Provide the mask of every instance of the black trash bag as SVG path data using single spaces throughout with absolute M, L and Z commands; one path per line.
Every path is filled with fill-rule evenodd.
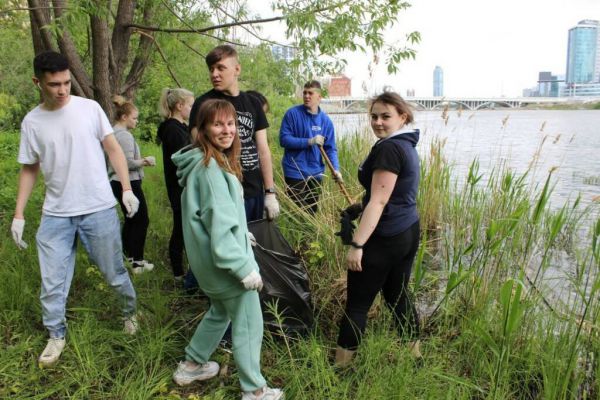
M 259 266 L 264 286 L 261 292 L 259 292 L 265 325 L 270 331 L 278 333 L 281 329 L 286 334 L 294 333 L 303 334 L 313 327 L 314 317 L 308 275 L 301 259 L 295 255 L 293 250 L 274 223 L 265 219 L 249 222 L 248 228 L 255 238 L 257 243 L 253 248 L 255 258 Z M 279 322 L 273 313 L 269 312 L 271 305 L 276 305 L 277 313 L 282 318 Z
M 362 212 L 362 204 L 356 202 L 340 212 L 340 224 L 341 226 L 340 231 L 334 234 L 340 237 L 344 245 L 350 245 L 353 239 L 353 233 L 356 227 L 353 221 L 359 217 Z

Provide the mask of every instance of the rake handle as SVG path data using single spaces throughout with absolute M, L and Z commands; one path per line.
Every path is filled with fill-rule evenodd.
M 331 171 L 334 178 L 334 180 L 338 185 L 344 196 L 350 205 L 354 203 L 346 188 L 342 181 L 339 178 L 336 173 L 336 171 L 334 167 L 326 153 L 322 145 L 319 145 L 319 147 L 321 154 L 327 165 Z

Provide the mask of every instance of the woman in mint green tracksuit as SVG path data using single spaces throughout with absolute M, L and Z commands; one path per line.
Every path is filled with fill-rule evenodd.
M 219 371 L 218 363 L 208 360 L 217 347 L 231 320 L 232 328 L 233 354 L 237 367 L 242 390 L 242 400 L 275 400 L 284 398 L 281 390 L 267 387 L 266 382 L 260 371 L 260 356 L 263 334 L 263 322 L 258 292 L 262 287 L 262 282 L 252 249 L 247 227 L 241 182 L 240 142 L 237 130 L 237 117 L 235 109 L 229 102 L 222 100 L 209 100 L 203 103 L 199 111 L 197 124 L 199 131 L 191 146 L 185 147 L 171 157 L 176 166 L 180 185 L 184 187 L 182 195 L 182 216 L 184 240 L 190 267 L 198 281 L 201 289 L 210 299 L 210 307 L 197 328 L 186 349 L 186 361 L 180 363 L 173 376 L 177 384 L 184 385 L 214 377 Z

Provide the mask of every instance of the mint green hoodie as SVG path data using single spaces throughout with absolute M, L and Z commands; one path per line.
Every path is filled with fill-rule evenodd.
M 241 182 L 235 176 L 221 169 L 213 158 L 206 168 L 202 162 L 204 155 L 200 149 L 188 146 L 173 154 L 172 159 L 177 168 L 178 183 L 184 187 L 181 200 L 182 206 L 182 218 L 185 247 L 190 266 L 202 290 L 211 298 L 224 299 L 240 296 L 245 290 L 241 281 L 253 270 L 258 270 L 248 235 Z

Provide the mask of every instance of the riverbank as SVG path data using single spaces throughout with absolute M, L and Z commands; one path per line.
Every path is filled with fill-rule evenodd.
M 326 179 L 319 213 L 313 217 L 299 209 L 279 190 L 283 213 L 277 222 L 285 236 L 304 258 L 311 281 L 316 319 L 316 329 L 306 338 L 280 340 L 267 335 L 263 360 L 265 376 L 273 385 L 284 387 L 289 399 L 407 399 L 412 398 L 485 399 L 531 399 L 598 398 L 598 368 L 595 357 L 600 347 L 598 328 L 600 282 L 598 278 L 600 224 L 583 222 L 587 210 L 576 204 L 552 210 L 548 205 L 554 176 L 550 175 L 542 187 L 528 185 L 525 174 L 517 174 L 499 164 L 491 173 L 481 171 L 478 161 L 471 162 L 463 181 L 452 178 L 452 166 L 446 161 L 444 142 L 433 140 L 422 154 L 422 176 L 418 201 L 422 222 L 422 242 L 414 268 L 412 286 L 422 313 L 424 359 L 417 363 L 393 330 L 389 315 L 378 299 L 372 311 L 368 332 L 353 369 L 338 372 L 330 365 L 344 296 L 344 248 L 336 236 L 338 212 L 345 202 L 330 178 Z M 121 322 L 115 311 L 115 298 L 84 253 L 80 251 L 69 303 L 69 332 L 67 347 L 56 369 L 39 370 L 34 363 L 45 342 L 38 301 L 39 275 L 34 236 L 39 220 L 43 188 L 38 184 L 26 211 L 25 241 L 31 246 L 19 252 L 9 238 L 0 242 L 0 332 L 1 398 L 161 399 L 228 399 L 240 397 L 237 376 L 229 353 L 218 350 L 214 359 L 229 369 L 216 379 L 181 389 L 172 383 L 171 375 L 187 341 L 207 307 L 203 301 L 183 295 L 171 278 L 166 251 L 170 229 L 170 211 L 163 181 L 160 147 L 142 142 L 142 153 L 157 156 L 157 167 L 147 169 L 144 184 L 151 221 L 146 256 L 157 265 L 153 273 L 133 277 L 144 317 L 139 335 L 131 339 L 120 332 Z M 4 133 L 0 135 L 0 218 L 0 228 L 8 233 L 16 191 L 18 134 Z M 338 141 L 340 162 L 349 192 L 357 199 L 361 192 L 354 173 L 369 149 L 369 140 L 363 133 L 346 135 Z M 562 260 L 572 264 L 575 274 L 560 275 L 577 289 L 568 303 L 547 305 L 548 289 L 543 283 L 548 267 Z M 281 151 L 270 131 L 275 166 L 279 165 Z M 283 188 L 279 168 L 275 168 L 278 187 Z M 581 230 L 589 245 L 576 239 Z
M 523 107 L 524 109 L 537 110 L 600 110 L 600 102 L 590 102 L 580 101 L 582 102 L 577 102 L 561 104 L 546 104 L 534 105 Z

